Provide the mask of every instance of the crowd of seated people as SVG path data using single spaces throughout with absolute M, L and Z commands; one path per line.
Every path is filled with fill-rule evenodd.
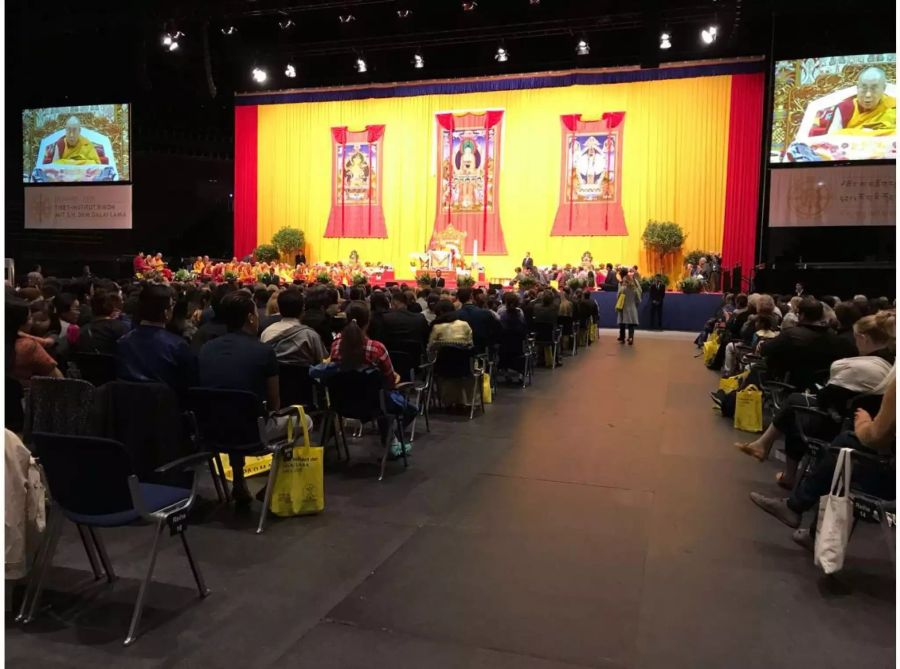
M 759 492 L 750 493 L 753 502 L 795 530 L 794 541 L 811 550 L 814 543 L 817 519 L 807 528 L 799 529 L 803 514 L 818 508 L 819 498 L 829 492 L 839 447 L 847 447 L 876 456 L 854 463 L 852 488 L 888 500 L 894 500 L 894 467 L 890 464 L 895 447 L 895 306 L 886 298 L 869 299 L 860 295 L 845 301 L 832 296 L 817 299 L 810 295 L 790 297 L 739 294 L 727 296 L 712 328 L 719 335 L 719 352 L 709 366 L 720 367 L 723 378 L 741 373 L 739 389 L 753 384 L 763 388 L 772 419 L 755 440 L 736 444 L 739 451 L 762 463 L 768 460 L 777 443 L 783 444 L 785 468 L 776 473 L 773 484 L 786 491 L 781 495 Z M 723 416 L 733 416 L 735 391 L 718 390 L 711 394 Z M 825 452 L 808 452 L 809 437 L 832 446 Z M 877 465 L 879 456 L 892 456 Z
M 236 282 L 199 285 L 193 283 L 137 281 L 119 283 L 94 277 L 63 281 L 31 275 L 26 286 L 7 290 L 7 375 L 26 392 L 34 376 L 79 377 L 84 355 L 109 357 L 117 380 L 140 383 L 153 382 L 170 387 L 180 403 L 188 404 L 189 389 L 200 386 L 253 392 L 273 412 L 282 405 L 279 389 L 279 365 L 314 367 L 348 358 L 380 369 L 388 389 L 398 383 L 389 352 L 412 351 L 417 363 L 435 358 L 442 347 L 463 348 L 491 358 L 495 382 L 523 383 L 525 371 L 521 363 L 526 341 L 537 323 L 557 324 L 559 317 L 570 317 L 584 323 L 583 339 L 591 325 L 599 320 L 598 306 L 587 290 L 534 288 L 520 293 L 462 287 L 455 291 L 425 287 L 414 290 L 403 284 L 380 290 L 367 285 L 348 287 L 297 282 L 289 285 L 242 287 Z M 482 392 L 470 384 L 450 377 L 436 387 L 443 405 L 451 409 L 473 407 Z M 250 498 L 239 466 L 235 466 L 234 498 L 242 503 Z M 354 337 L 343 337 L 350 327 Z

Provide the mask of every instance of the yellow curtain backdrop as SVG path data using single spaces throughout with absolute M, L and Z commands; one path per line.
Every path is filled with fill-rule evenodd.
M 684 252 L 695 248 L 717 251 L 722 248 L 731 76 L 706 77 L 633 83 L 315 103 L 260 105 L 258 119 L 258 241 L 263 244 L 284 224 L 304 230 L 310 262 L 346 260 L 354 248 L 363 261 L 392 263 L 399 278 L 412 277 L 408 255 L 424 250 L 430 239 L 436 214 L 435 157 L 435 112 L 505 109 L 501 160 L 500 213 L 508 256 L 479 256 L 489 278 L 510 277 L 526 251 L 530 251 L 538 264 L 577 263 L 587 249 L 597 262 L 639 264 L 644 273 L 656 268 L 644 249 L 640 238 L 648 220 L 671 220 L 681 225 L 687 234 Z M 598 118 L 605 111 L 626 111 L 622 172 L 623 206 L 629 233 L 627 237 L 550 237 L 550 232 L 558 204 L 561 144 L 560 115 L 579 112 L 586 118 Z M 360 129 L 369 124 L 385 124 L 383 201 L 388 237 L 384 239 L 324 239 L 331 199 L 331 126 Z M 673 275 L 680 263 L 676 257 L 665 270 Z

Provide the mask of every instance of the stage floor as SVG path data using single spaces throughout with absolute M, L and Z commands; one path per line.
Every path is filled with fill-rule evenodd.
M 687 294 L 675 292 L 667 292 L 663 304 L 662 326 L 664 330 L 671 330 L 691 332 L 700 332 L 709 318 L 713 317 L 722 302 L 723 295 L 719 293 Z M 600 312 L 600 328 L 617 328 L 615 306 L 617 292 L 593 292 L 592 297 L 598 304 Z M 648 328 L 650 324 L 650 312 L 649 295 L 644 293 L 639 309 L 639 328 Z

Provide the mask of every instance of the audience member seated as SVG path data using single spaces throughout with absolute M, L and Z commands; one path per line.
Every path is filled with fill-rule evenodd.
M 539 302 L 532 307 L 533 323 L 542 323 L 549 324 L 556 328 L 559 315 L 559 304 L 556 300 L 552 290 L 548 289 L 543 291 Z
M 274 348 L 260 342 L 257 338 L 259 319 L 257 305 L 252 297 L 243 291 L 236 291 L 226 296 L 219 305 L 221 317 L 227 328 L 227 333 L 205 344 L 199 354 L 199 383 L 201 387 L 245 391 L 255 394 L 271 413 L 280 409 L 278 366 Z M 233 494 L 237 504 L 247 504 L 251 497 L 243 475 L 244 457 L 234 456 L 232 463 L 234 475 L 233 484 Z M 267 422 L 268 438 L 274 440 L 283 439 L 287 432 L 287 418 Z
M 201 317 L 201 324 L 191 341 L 192 350 L 196 353 L 201 349 L 204 344 L 214 339 L 227 333 L 227 327 L 219 314 L 219 310 L 221 302 L 228 294 L 235 291 L 234 285 L 226 284 L 222 284 L 216 288 L 211 297 L 209 309 L 209 318 Z
M 197 374 L 197 360 L 186 340 L 166 330 L 174 309 L 174 300 L 170 287 L 158 284 L 144 285 L 139 297 L 138 314 L 138 326 L 117 341 L 117 374 L 119 379 L 134 382 L 161 382 L 172 388 L 183 399 L 188 388 L 196 384 Z
M 75 350 L 80 353 L 98 353 L 110 355 L 115 355 L 118 340 L 129 332 L 128 326 L 116 318 L 121 310 L 122 302 L 118 294 L 107 292 L 103 290 L 96 290 L 91 300 L 93 316 L 92 321 L 80 329 L 79 338 Z
M 6 373 L 20 383 L 24 389 L 29 389 L 32 376 L 50 376 L 58 378 L 63 376 L 53 358 L 39 341 L 27 333 L 31 323 L 31 312 L 27 303 L 20 299 L 8 296 L 6 300 Z
M 440 348 L 444 347 L 467 348 L 473 348 L 473 333 L 469 323 L 461 319 L 458 312 L 451 301 L 441 299 L 435 307 L 436 318 L 433 323 L 428 345 L 429 359 L 435 359 Z M 471 383 L 462 379 L 442 379 L 438 386 L 440 401 L 446 406 L 469 406 L 476 400 L 471 395 Z
M 501 331 L 499 353 L 499 371 L 508 377 L 515 375 L 520 377 L 524 371 L 522 363 L 523 347 L 524 342 L 528 335 L 524 314 L 519 307 L 519 298 L 516 293 L 511 292 L 504 295 L 504 310 L 500 317 Z M 509 380 L 516 381 L 520 380 L 513 376 Z
M 279 363 L 303 366 L 311 366 L 321 363 L 328 353 L 318 333 L 310 327 L 301 322 L 305 302 L 303 292 L 294 288 L 289 288 L 278 294 L 278 307 L 282 317 L 280 321 L 269 326 L 262 332 L 261 342 L 273 348 Z
M 435 319 L 436 315 L 434 310 L 437 304 L 441 299 L 439 294 L 435 293 L 430 293 L 426 299 L 426 306 L 422 313 L 430 327 Z
M 756 441 L 737 445 L 741 451 L 763 462 L 778 439 L 785 438 L 786 467 L 777 477 L 778 483 L 789 490 L 793 488 L 798 465 L 805 453 L 805 449 L 798 433 L 794 407 L 799 406 L 816 407 L 828 411 L 833 411 L 839 416 L 845 416 L 852 399 L 864 393 L 870 393 L 884 383 L 892 368 L 895 356 L 895 316 L 893 312 L 884 311 L 865 317 L 856 323 L 854 330 L 859 355 L 838 360 L 831 364 L 828 382 L 814 395 L 799 393 L 790 395 L 784 407 L 775 417 L 765 432 Z
M 813 469 L 791 493 L 787 498 L 770 497 L 756 492 L 749 494 L 754 503 L 789 527 L 798 528 L 805 512 L 818 508 L 820 497 L 828 494 L 837 460 L 837 452 L 830 451 L 815 464 Z M 884 396 L 880 409 L 874 419 L 863 409 L 857 410 L 854 420 L 854 431 L 840 434 L 831 444 L 834 448 L 866 449 L 883 452 L 893 452 L 896 439 L 896 386 L 895 367 L 890 373 L 881 386 L 871 391 L 876 394 L 883 392 Z M 880 467 L 869 461 L 861 458 L 853 460 L 852 485 L 854 489 L 886 499 L 895 499 L 896 475 L 893 467 Z M 794 540 L 805 548 L 813 549 L 816 524 L 814 519 L 809 530 L 802 530 L 794 533 Z
M 789 311 L 784 314 L 781 325 L 782 329 L 785 329 L 796 326 L 799 320 L 799 315 L 798 311 L 802 298 L 798 296 L 793 296 L 788 303 Z
M 854 324 L 863 317 L 856 303 L 847 301 L 849 302 L 840 302 L 834 307 L 834 311 L 838 324 L 837 332 L 839 336 L 850 342 L 855 342 Z
M 468 288 L 460 288 L 457 292 L 457 299 L 461 305 L 457 314 L 458 319 L 468 323 L 472 331 L 473 340 L 476 351 L 480 353 L 496 342 L 499 331 L 499 324 L 497 320 L 488 310 L 478 308 L 472 301 L 472 290 Z
M 768 372 L 776 378 L 787 378 L 789 383 L 801 391 L 811 387 L 818 374 L 828 369 L 835 360 L 856 355 L 856 350 L 853 345 L 837 336 L 823 321 L 824 314 L 823 305 L 812 297 L 803 298 L 799 311 L 799 321 L 797 326 L 781 332 L 778 336 L 763 343 L 760 347 L 760 354 L 764 357 Z
M 326 312 L 329 306 L 330 300 L 327 289 L 321 286 L 316 286 L 310 290 L 305 299 L 305 309 L 301 318 L 301 323 L 310 327 L 318 333 L 326 349 L 330 348 L 334 335 L 334 324 L 333 317 Z
M 409 311 L 409 298 L 407 293 L 399 292 L 392 295 L 391 310 L 383 314 L 381 320 L 381 341 L 386 344 L 389 348 L 399 342 L 417 342 L 421 343 L 423 350 L 427 342 L 429 334 L 428 322 L 422 314 Z
M 370 309 L 370 316 L 369 325 L 367 329 L 367 336 L 372 339 L 384 343 L 384 317 L 390 310 L 391 306 L 392 292 L 388 291 L 375 290 L 372 294 L 369 301 Z

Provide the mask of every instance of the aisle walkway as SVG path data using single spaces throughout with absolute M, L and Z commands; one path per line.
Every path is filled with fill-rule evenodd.
M 416 444 L 411 468 L 382 482 L 333 474 L 327 478 L 328 509 L 319 517 L 278 521 L 260 538 L 250 531 L 253 520 L 218 511 L 190 531 L 213 594 L 204 602 L 196 601 L 185 559 L 173 541 L 160 556 L 145 618 L 144 636 L 130 649 L 120 647 L 146 553 L 147 530 L 116 531 L 108 536 L 109 549 L 122 579 L 112 591 L 94 586 L 91 605 L 60 592 L 88 585 L 88 568 L 81 546 L 70 541 L 61 554 L 47 598 L 61 614 L 48 614 L 25 630 L 7 622 L 7 666 L 211 667 L 419 668 L 550 669 L 568 667 L 628 667 L 677 669 L 892 666 L 894 654 L 894 585 L 887 556 L 874 527 L 861 527 L 838 586 L 823 583 L 809 556 L 791 542 L 789 530 L 755 508 L 746 497 L 754 489 L 775 493 L 774 464 L 757 465 L 731 448 L 736 434 L 710 411 L 707 393 L 716 381 L 695 357 L 690 337 L 639 335 L 634 348 L 620 348 L 610 336 L 554 372 L 540 369 L 534 388 L 503 390 L 486 416 L 470 422 L 445 417 L 434 421 L 432 433 Z

